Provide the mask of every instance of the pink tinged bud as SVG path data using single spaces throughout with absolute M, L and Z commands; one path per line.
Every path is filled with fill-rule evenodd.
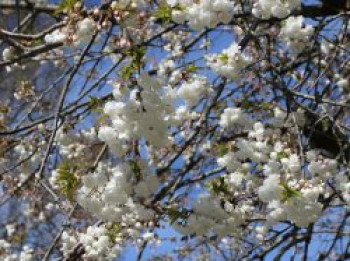
M 125 38 L 121 38 L 119 42 L 120 47 L 125 48 L 130 47 L 130 41 Z
M 97 8 L 95 8 L 93 12 L 93 15 L 97 17 L 98 15 L 99 17 L 100 12 L 101 11 Z

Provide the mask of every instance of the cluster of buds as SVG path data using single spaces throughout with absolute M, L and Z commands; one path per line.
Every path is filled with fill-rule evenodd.
M 23 81 L 22 80 L 20 89 L 16 90 L 16 91 L 14 94 L 14 96 L 17 100 L 28 99 L 31 97 L 32 97 L 35 95 L 34 86 L 28 81 Z

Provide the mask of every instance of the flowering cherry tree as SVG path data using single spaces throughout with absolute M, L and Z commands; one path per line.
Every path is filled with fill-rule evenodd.
M 176 260 L 180 259 L 211 260 L 345 260 L 350 259 L 350 171 L 350 88 L 349 1 L 255 0 L 126 0 L 90 1 L 66 0 L 61 1 L 1 0 L 0 5 L 0 147 L 0 260 L 128 260 L 125 249 L 134 248 L 138 260 Z

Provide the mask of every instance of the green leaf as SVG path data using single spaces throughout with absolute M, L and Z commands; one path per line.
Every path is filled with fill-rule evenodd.
M 137 60 L 141 61 L 146 54 L 147 50 L 147 48 L 145 47 L 140 47 L 136 49 L 134 53 L 134 59 Z
M 171 207 L 168 207 L 167 210 L 166 209 L 168 215 L 170 219 L 170 224 L 172 224 L 177 220 L 180 218 L 185 219 L 187 218 L 187 216 L 186 212 L 182 211 L 180 211 Z
M 120 71 L 120 75 L 123 80 L 129 80 L 134 73 L 137 72 L 137 67 L 134 66 L 134 64 L 130 64 L 130 65 L 122 67 Z
M 263 102 L 263 104 L 262 102 L 260 106 L 262 110 L 266 110 L 267 111 L 271 109 L 271 104 L 267 102 Z
M 138 47 L 133 49 L 127 50 L 124 53 L 124 54 L 131 57 L 131 63 L 128 65 L 123 67 L 120 71 L 120 75 L 123 80 L 129 80 L 134 73 L 141 69 L 143 63 L 143 59 L 146 54 L 148 48 L 144 47 Z
M 170 22 L 172 17 L 171 14 L 172 10 L 170 6 L 168 4 L 164 3 L 160 5 L 159 5 L 157 10 L 154 12 L 153 16 L 159 19 L 164 23 Z
M 95 110 L 97 112 L 102 114 L 100 115 L 99 115 L 96 121 L 99 125 L 102 125 L 107 124 L 109 117 L 107 114 L 103 113 L 103 109 L 101 108 L 99 108 Z
M 245 99 L 244 99 L 241 104 L 241 108 L 247 110 L 251 109 L 256 106 L 256 103 L 252 101 Z
M 102 103 L 101 99 L 91 96 L 89 96 L 89 103 L 90 107 L 95 108 L 96 108 L 102 104 Z
M 224 64 L 228 63 L 229 58 L 227 54 L 222 53 L 218 55 L 218 60 L 219 60 L 224 63 L 226 63 Z
M 73 10 L 74 6 L 77 2 L 80 2 L 77 0 L 63 0 L 60 4 L 55 12 L 55 14 L 66 13 L 72 10 Z
M 71 169 L 70 165 L 68 161 L 64 161 L 58 166 L 57 171 L 57 177 L 56 184 L 63 195 L 65 195 L 70 202 L 73 202 L 74 198 L 74 194 L 76 191 L 79 185 L 79 181 L 75 174 L 71 171 Z
M 282 151 L 280 152 L 278 152 L 277 155 L 277 159 L 280 160 L 283 158 L 287 158 L 288 156 L 288 154 L 286 152 Z
M 290 187 L 285 183 L 281 183 L 281 188 L 282 186 L 283 190 L 281 193 L 281 198 L 283 202 L 287 201 L 294 197 L 301 197 L 301 193 L 297 190 L 294 189 Z
M 0 113 L 1 113 L 5 114 L 9 112 L 9 108 L 8 107 L 4 105 L 0 105 Z
M 174 6 L 174 10 L 181 11 L 185 11 L 186 10 L 186 6 L 183 5 L 179 3 Z
M 141 169 L 138 164 L 135 160 L 130 160 L 129 163 L 129 165 L 132 171 L 135 175 L 137 180 L 142 180 L 142 174 Z
M 116 239 L 120 233 L 121 229 L 121 227 L 120 223 L 113 223 L 107 227 L 107 236 L 108 236 L 111 243 L 116 243 Z
M 224 177 L 219 177 L 217 178 L 206 185 L 207 189 L 217 195 L 223 194 L 228 195 L 230 195 L 229 188 L 225 181 Z
M 194 73 L 198 71 L 198 67 L 197 67 L 193 64 L 191 64 L 186 68 L 187 72 L 192 73 Z
M 223 157 L 225 155 L 229 152 L 229 149 L 227 143 L 219 143 L 215 145 L 217 152 L 219 157 Z

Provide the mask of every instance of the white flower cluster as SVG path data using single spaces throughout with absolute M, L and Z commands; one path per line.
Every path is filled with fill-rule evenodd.
M 219 124 L 222 128 L 227 129 L 237 126 L 245 127 L 249 127 L 251 125 L 251 121 L 247 116 L 242 110 L 241 108 L 226 108 L 222 114 L 221 115 L 220 119 Z
M 209 55 L 206 57 L 208 66 L 216 73 L 234 81 L 241 80 L 242 70 L 247 66 L 248 66 L 251 61 L 250 57 L 249 57 L 241 52 L 240 47 L 237 43 L 232 43 L 228 48 L 224 50 L 219 54 L 213 55 Z
M 285 220 L 289 220 L 296 224 L 297 226 L 301 227 L 305 227 L 314 222 L 320 217 L 322 213 L 323 205 L 317 201 L 321 194 L 323 194 L 324 190 L 321 185 L 315 186 L 310 183 L 303 181 L 305 187 L 299 190 L 299 195 L 290 198 L 283 202 L 279 199 L 273 200 L 268 203 L 268 208 L 269 212 L 267 216 L 267 226 L 274 226 L 277 222 Z
M 173 59 L 163 59 L 158 65 L 158 70 L 157 75 L 158 73 L 158 79 L 161 83 L 166 84 L 169 79 L 168 74 L 173 74 L 176 72 L 178 72 L 178 70 L 176 70 L 176 65 Z M 174 77 L 172 78 L 177 78 L 178 77 Z M 173 77 L 169 77 L 171 78 Z M 179 80 L 178 78 L 177 80 Z
M 284 25 L 281 29 L 280 35 L 282 39 L 285 43 L 292 51 L 293 52 L 297 54 L 301 52 L 310 40 L 311 37 L 314 31 L 313 27 L 309 25 L 305 26 L 304 27 L 303 22 L 304 18 L 302 16 L 299 16 L 295 17 L 289 17 L 284 23 Z
M 86 155 L 89 150 L 87 145 L 98 141 L 97 137 L 97 133 L 95 128 L 91 128 L 87 130 L 82 130 L 80 133 L 66 132 L 61 127 L 57 132 L 56 137 L 56 141 L 59 146 L 60 150 L 60 154 L 66 159 L 78 159 L 78 158 Z
M 252 12 L 254 16 L 264 19 L 268 19 L 272 17 L 283 18 L 287 17 L 292 11 L 300 8 L 301 6 L 301 1 L 299 0 L 259 0 L 254 4 Z
M 51 33 L 47 34 L 44 39 L 46 43 L 51 43 L 49 44 L 58 43 L 62 43 L 71 42 L 76 46 L 89 42 L 93 34 L 93 33 L 96 29 L 96 24 L 92 19 L 87 17 L 77 23 L 73 36 L 69 35 L 72 34 L 68 32 L 71 30 L 67 27 L 64 27 L 60 29 L 57 29 Z
M 229 152 L 217 160 L 219 166 L 224 167 L 230 173 L 225 176 L 225 182 L 233 196 L 246 195 L 252 193 L 252 198 L 256 193 L 258 198 L 267 205 L 268 212 L 266 226 L 272 226 L 283 220 L 289 220 L 300 226 L 306 226 L 311 223 L 316 221 L 322 214 L 323 205 L 319 201 L 320 195 L 325 195 L 326 180 L 334 176 L 339 166 L 338 162 L 333 159 L 329 159 L 318 156 L 316 152 L 311 150 L 306 153 L 306 162 L 308 174 L 312 176 L 312 180 L 308 180 L 304 178 L 303 170 L 303 165 L 299 154 L 288 146 L 288 140 L 285 136 L 281 135 L 280 129 L 282 121 L 286 114 L 277 108 L 275 111 L 275 118 L 267 125 L 257 121 L 250 130 L 246 138 L 239 138 L 235 140 L 234 147 L 234 152 Z M 220 121 L 222 128 L 227 128 L 228 124 L 228 112 L 235 110 L 230 108 L 223 113 Z M 283 126 L 288 126 L 290 134 L 297 136 L 297 130 L 287 120 Z M 346 184 L 340 188 L 344 191 L 348 190 Z M 237 111 L 234 115 L 238 115 Z
M 196 105 L 203 95 L 204 94 L 208 91 L 209 87 L 207 80 L 203 77 L 194 77 L 189 81 L 185 82 L 181 85 L 177 91 L 178 96 L 184 100 L 188 106 L 192 106 Z
M 154 211 L 143 206 L 137 202 L 138 200 L 151 195 L 156 192 L 159 184 L 157 177 L 151 175 L 147 176 L 137 184 L 131 176 L 130 170 L 128 167 L 120 165 L 112 168 L 102 162 L 98 166 L 95 172 L 86 175 L 82 177 L 82 185 L 77 192 L 77 200 L 80 205 L 87 210 L 100 219 L 105 221 L 116 222 L 127 222 L 125 223 L 135 222 L 139 220 L 145 221 L 150 220 L 154 217 Z
M 14 58 L 15 53 L 15 49 L 12 47 L 8 47 L 4 49 L 2 55 L 4 61 L 8 61 Z
M 26 245 L 24 246 L 23 247 L 21 253 L 20 251 L 19 260 L 22 261 L 30 261 L 34 260 L 34 250 L 30 247 Z
M 24 145 L 23 143 L 18 145 L 14 148 L 14 151 L 17 155 L 19 160 L 23 162 L 20 167 L 21 172 L 20 175 L 20 182 L 22 182 L 34 171 L 35 171 L 41 162 L 41 150 L 40 146 L 36 151 L 32 145 L 28 144 Z
M 114 10 L 124 10 L 129 8 L 136 9 L 134 8 L 139 8 L 144 6 L 145 2 L 144 0 L 119 0 L 117 1 L 113 1 L 111 4 L 111 8 Z
M 271 174 L 264 180 L 263 185 L 259 187 L 258 192 L 259 197 L 263 202 L 268 203 L 271 201 L 275 200 L 279 200 L 280 197 L 283 190 L 280 184 L 280 175 L 276 174 Z
M 96 225 L 88 227 L 85 233 L 78 233 L 77 236 L 72 235 L 67 232 L 63 232 L 61 240 L 62 244 L 61 250 L 66 256 L 70 250 L 78 244 L 81 243 L 84 249 L 84 253 L 83 257 L 89 260 L 93 259 L 98 261 L 113 260 L 119 255 L 122 249 L 118 242 L 113 243 L 118 240 L 110 238 L 108 234 L 108 229 L 103 225 L 99 226 Z
M 176 34 L 172 33 L 167 33 L 163 35 L 162 34 L 162 39 L 166 41 L 168 43 L 164 45 L 163 49 L 168 52 L 172 52 L 171 56 L 174 57 L 179 57 L 184 54 L 183 53 L 183 49 L 182 51 L 184 41 L 188 40 L 190 35 L 189 32 L 179 30 Z M 179 71 L 175 69 L 171 71 L 173 72 L 175 71 L 179 72 Z M 162 65 L 158 66 L 161 67 L 161 66 Z M 162 60 L 165 61 L 167 60 Z
M 34 254 L 34 249 L 27 245 L 24 245 L 18 252 L 18 248 L 16 251 L 11 251 L 13 245 L 9 242 L 3 239 L 0 239 L 0 259 L 4 261 L 33 261 L 35 257 Z
M 311 150 L 307 152 L 307 158 L 309 162 L 308 167 L 308 171 L 313 175 L 314 179 L 318 178 L 320 179 L 324 179 L 331 178 L 335 172 L 336 172 L 338 167 L 338 163 L 336 159 L 330 159 L 319 156 L 317 152 L 313 150 Z
M 96 29 L 96 23 L 90 18 L 84 18 L 84 19 L 78 22 L 76 32 L 73 37 L 73 42 L 74 40 L 75 45 L 83 44 L 89 42 L 93 34 Z
M 349 208 L 350 206 L 350 180 L 348 176 L 343 173 L 343 174 L 336 177 L 336 186 L 339 191 L 341 191 L 343 198 L 347 203 Z
M 149 76 L 143 75 L 139 81 L 141 89 L 135 89 L 123 95 L 115 94 L 116 101 L 108 102 L 105 106 L 104 111 L 110 118 L 112 122 L 112 127 L 102 127 L 99 134 L 100 139 L 108 143 L 111 148 L 121 156 L 125 148 L 124 144 L 131 139 L 138 139 L 143 137 L 152 145 L 158 147 L 168 145 L 168 128 L 169 124 L 167 114 L 173 110 L 172 104 L 167 102 L 167 98 L 162 95 L 162 91 L 158 82 Z
M 214 28 L 220 23 L 226 24 L 230 22 L 233 16 L 234 8 L 234 3 L 229 0 L 203 0 L 199 1 L 187 0 L 167 0 L 168 4 L 172 7 L 172 19 L 177 23 L 182 24 L 187 21 L 188 21 L 190 27 L 196 30 L 204 29 L 205 27 Z
M 221 207 L 220 200 L 211 196 L 201 196 L 193 203 L 193 211 L 187 220 L 182 224 L 176 223 L 172 225 L 178 232 L 184 235 L 190 235 L 194 234 L 197 236 L 203 236 L 209 233 L 213 233 L 219 237 L 223 237 L 230 234 L 234 234 L 235 232 L 239 231 L 239 227 L 243 224 L 245 219 L 249 217 L 251 209 L 251 207 L 247 205 L 239 205 L 234 207 L 233 205 L 227 202 L 223 208 Z
M 169 145 L 171 140 L 169 136 L 169 127 L 179 125 L 186 116 L 192 117 L 188 109 L 198 103 L 204 94 L 208 92 L 209 86 L 205 78 L 198 76 L 194 76 L 184 83 L 176 90 L 169 86 L 161 87 L 159 80 L 146 74 L 142 74 L 138 81 L 139 87 L 132 90 L 121 91 L 120 86 L 114 92 L 115 101 L 108 102 L 104 108 L 104 112 L 108 115 L 111 120 L 112 125 L 101 127 L 98 135 L 100 139 L 108 144 L 111 150 L 120 156 L 124 154 L 126 150 L 128 142 L 133 139 L 139 139 L 143 138 L 147 141 L 149 145 L 156 147 L 165 147 Z M 186 103 L 187 107 L 181 106 L 175 109 L 175 100 L 180 100 Z
M 67 35 L 63 30 L 57 29 L 51 33 L 46 35 L 44 39 L 46 43 L 52 44 L 57 43 L 62 43 L 66 42 L 67 38 Z

